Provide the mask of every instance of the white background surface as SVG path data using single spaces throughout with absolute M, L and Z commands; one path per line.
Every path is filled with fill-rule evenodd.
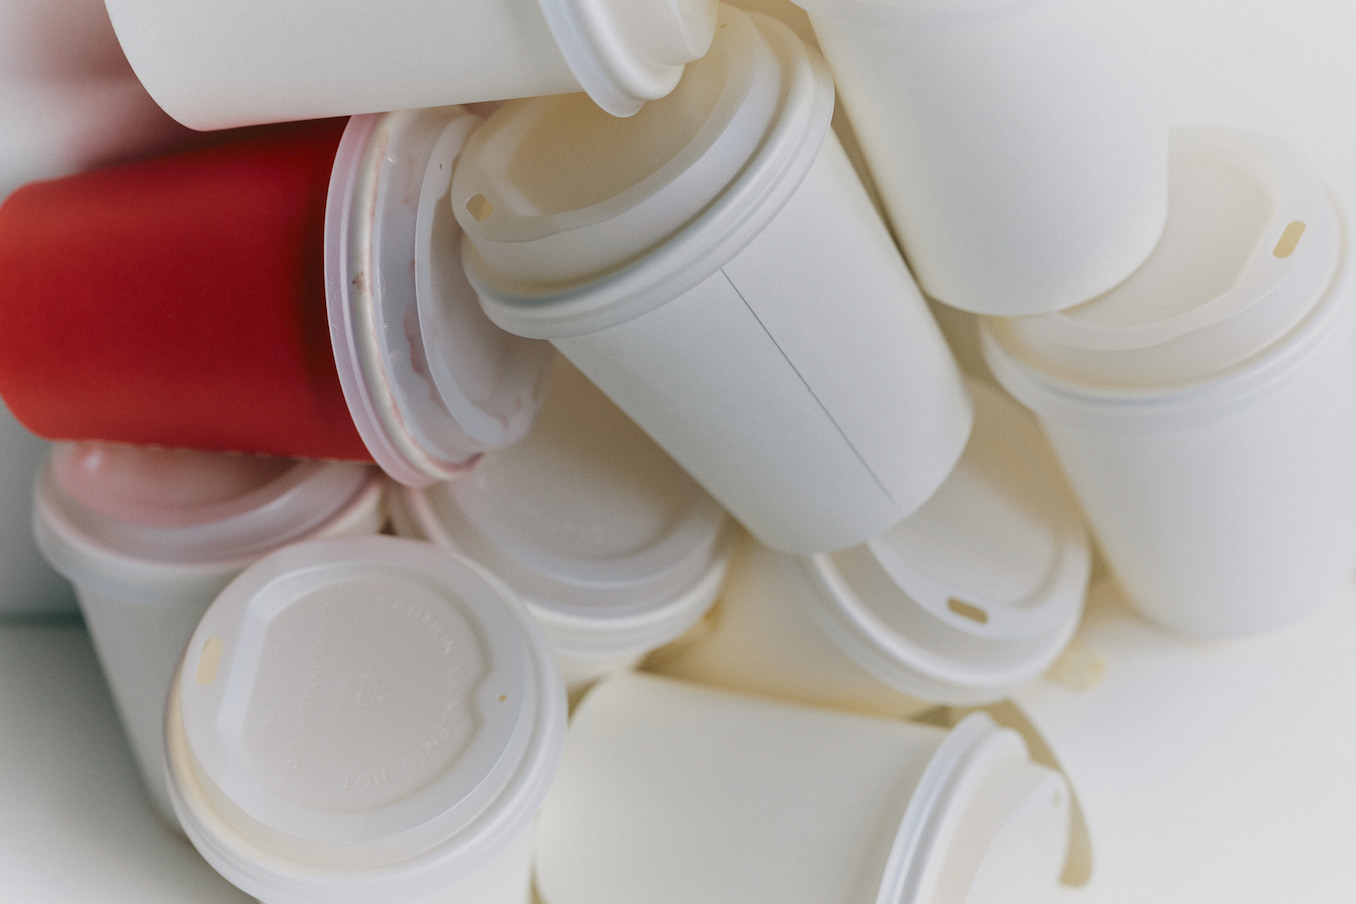
M 87 638 L 79 626 L 0 622 L 0 904 L 97 902 L 101 904 L 246 901 L 245 897 L 214 875 L 183 841 L 160 828 L 145 805 Z M 1174 121 L 1252 126 L 1289 138 L 1308 151 L 1340 192 L 1356 198 L 1356 5 L 1347 0 L 1173 0 L 1169 13 L 1173 26 Z M 1332 770 L 1306 779 L 1298 791 L 1232 817 L 1211 829 L 1144 856 L 1141 872 L 1119 886 L 1061 893 L 1059 902 L 1193 902 L 1356 901 L 1356 751 L 1338 752 Z M 0 151 L 15 126 L 0 120 Z M 1266 731 L 1268 712 L 1255 713 L 1257 731 Z M 1334 711 L 1330 718 L 1356 720 L 1356 711 Z

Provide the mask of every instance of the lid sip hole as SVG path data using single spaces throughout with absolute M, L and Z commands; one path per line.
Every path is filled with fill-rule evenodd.
M 482 194 L 476 194 L 466 201 L 465 208 L 470 215 L 478 222 L 483 222 L 493 214 L 494 208 L 493 204 Z
M 962 617 L 980 624 L 987 624 L 989 617 L 984 609 L 953 597 L 948 599 L 947 608 L 952 612 Z
M 1280 259 L 1287 258 L 1294 252 L 1300 239 L 1306 229 L 1306 225 L 1303 221 L 1295 220 L 1286 226 L 1273 250 L 1273 257 Z

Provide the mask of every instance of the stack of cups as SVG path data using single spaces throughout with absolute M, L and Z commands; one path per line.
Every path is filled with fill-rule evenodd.
M 1115 290 L 1074 308 L 1051 314 L 982 322 L 986 358 L 1003 386 L 1037 413 L 1077 493 L 1114 573 L 1136 605 L 1151 619 L 1179 633 L 1208 638 L 1263 633 L 1302 618 L 1340 590 L 1356 563 L 1356 320 L 1345 225 L 1324 182 L 1293 148 L 1271 137 L 1233 130 L 1187 129 L 1174 133 L 1170 219 L 1164 235 L 1145 265 Z
M 567 361 L 556 361 L 541 416 L 528 438 L 512 448 L 486 454 L 465 477 L 425 489 L 397 488 L 389 495 L 392 524 L 396 534 L 429 539 L 481 562 L 512 587 L 541 626 L 559 662 L 572 699 L 602 674 L 636 665 L 645 654 L 677 638 L 702 617 L 716 597 L 728 565 L 733 536 L 725 511 Z
M 830 128 L 834 86 L 822 59 L 776 20 L 722 6 L 716 39 L 673 92 L 627 120 L 613 120 L 579 95 L 511 102 L 497 110 L 470 138 L 453 175 L 452 204 L 463 228 L 466 271 L 491 319 L 510 332 L 551 341 L 764 543 L 789 552 L 808 553 L 843 548 L 877 535 L 919 507 L 955 467 L 972 423 L 969 396 L 940 331 Z
M 543 904 L 688 904 L 752 904 L 835 904 L 868 901 L 944 904 L 1034 904 L 1047 899 L 1066 857 L 1069 793 L 1058 773 L 1031 762 L 1019 736 L 978 713 L 952 729 L 780 703 L 635 673 L 600 681 L 574 712 L 560 771 L 542 810 L 537 842 L 537 890 Z
M 188 838 L 229 881 L 265 903 L 398 904 L 525 904 L 530 894 L 531 825 L 556 770 L 565 733 L 566 695 L 543 637 L 511 591 L 478 566 L 422 542 L 387 536 L 304 542 L 278 551 L 247 569 L 217 597 L 193 635 L 172 684 L 166 714 L 169 791 Z
M 1081 515 L 1033 418 L 998 391 L 977 382 L 970 386 L 975 400 L 975 425 L 962 459 L 938 491 L 916 512 L 868 542 L 834 553 L 794 558 L 750 540 L 742 549 L 713 615 L 685 637 L 654 654 L 646 665 L 653 671 L 747 692 L 880 715 L 909 716 L 939 704 L 985 703 L 1000 700 L 1044 671 L 1061 652 L 1077 624 L 1089 580 L 1091 555 Z
M 79 602 L 144 781 L 162 818 L 175 824 L 164 785 L 163 712 L 172 673 L 190 634 L 215 596 L 250 563 L 278 547 L 303 539 L 375 533 L 383 526 L 382 481 L 374 469 L 358 465 L 89 444 L 57 444 L 42 472 L 36 490 L 33 524 L 39 546 L 52 565 L 75 584 Z

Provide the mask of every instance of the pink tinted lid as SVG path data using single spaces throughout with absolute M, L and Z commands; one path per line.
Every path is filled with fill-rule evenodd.
M 40 492 L 89 540 L 118 553 L 152 560 L 182 562 L 231 559 L 258 553 L 305 533 L 334 515 L 372 480 L 372 470 L 364 465 L 94 443 L 57 444 L 42 475 Z

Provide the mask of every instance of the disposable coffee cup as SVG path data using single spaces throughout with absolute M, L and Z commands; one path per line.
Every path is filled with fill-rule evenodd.
M 1167 208 L 1168 100 L 1167 22 L 1161 4 L 1116 1 L 1091 4 L 1070 0 L 966 0 L 955 2 L 844 0 L 795 0 L 809 15 L 891 222 L 923 291 L 946 304 L 975 313 L 1012 316 L 1049 312 L 1081 303 L 1112 288 L 1144 262 L 1163 230 Z
M 455 154 L 478 119 L 460 108 L 441 108 L 255 130 L 199 149 L 23 187 L 0 206 L 0 333 L 0 391 L 19 420 L 42 437 L 303 457 L 376 462 L 398 481 L 427 484 L 459 474 L 483 451 L 512 443 L 526 433 L 539 401 L 550 345 L 505 334 L 486 319 L 459 269 L 455 222 L 444 202 Z
M 1300 619 L 1327 600 L 1346 582 L 1356 561 L 1356 351 L 1352 336 L 1356 315 L 1344 222 L 1322 180 L 1296 150 L 1273 137 L 1233 130 L 1187 129 L 1174 134 L 1172 208 L 1164 238 L 1141 270 L 1112 292 L 1064 312 L 1021 319 L 986 319 L 980 328 L 986 358 L 1004 387 L 1037 413 L 1085 511 L 1110 567 L 1140 610 L 1164 627 L 1200 638 L 1262 633 Z
M 1078 508 L 1033 418 L 994 388 L 974 383 L 975 427 L 955 471 L 921 509 L 868 542 L 837 553 L 790 557 L 750 540 L 740 551 L 712 615 L 686 636 L 652 655 L 648 670 L 704 683 L 806 703 L 886 716 L 915 716 L 938 704 L 996 702 L 1037 677 L 1063 650 L 1078 623 L 1091 572 L 1089 541 Z
M 556 361 L 541 415 L 527 439 L 512 448 L 486 454 L 466 476 L 425 489 L 397 488 L 389 499 L 395 533 L 429 540 L 479 561 L 515 590 L 542 629 L 560 665 L 572 699 L 603 674 L 635 666 L 647 653 L 679 637 L 705 614 L 717 596 L 729 562 L 733 531 L 724 510 L 568 361 Z
M 1037 761 L 1058 766 L 1067 779 L 1081 818 L 1066 883 L 1074 887 L 1068 901 L 1116 898 L 1124 888 L 1141 887 L 1144 866 L 1172 860 L 1180 849 L 1230 837 L 1231 827 L 1267 807 L 1312 793 L 1328 776 L 1347 774 L 1356 752 L 1356 726 L 1349 717 L 1356 666 L 1350 651 L 1356 640 L 1356 605 L 1350 585 L 1303 622 L 1261 637 L 1204 643 L 1166 633 L 1139 616 L 1112 581 L 1095 584 L 1086 616 L 1065 662 L 1045 677 L 1017 691 L 1012 702 L 993 711 L 998 720 L 1022 730 Z M 1268 831 L 1286 832 L 1283 823 Z
M 714 0 L 542 0 L 506 6 L 494 0 L 449 3 L 424 0 L 394 10 L 353 0 L 316 7 L 281 5 L 263 0 L 200 5 L 194 9 L 166 8 L 146 0 L 109 0 L 107 7 L 127 58 L 156 101 L 177 120 L 198 129 L 205 129 L 583 91 L 614 116 L 630 115 L 645 101 L 669 93 L 686 63 L 704 54 L 715 25 Z
M 566 705 L 561 679 L 538 628 L 509 590 L 480 567 L 425 542 L 382 536 L 298 543 L 272 554 L 241 574 L 215 600 L 189 642 L 166 708 L 169 789 L 176 811 L 194 847 L 227 879 L 265 904 L 388 902 L 395 904 L 528 904 L 532 821 L 552 780 L 564 740 Z
M 171 679 L 186 642 L 214 597 L 249 564 L 279 546 L 304 539 L 374 533 L 383 527 L 383 482 L 373 468 L 354 464 L 309 462 L 234 455 L 87 444 L 57 444 L 50 453 L 37 482 L 32 523 L 39 548 L 55 568 L 71 580 L 144 783 L 160 816 L 171 826 L 177 824 L 165 789 L 163 715 Z
M 1068 829 L 1068 791 L 1056 772 L 1031 763 L 1019 737 L 979 714 L 951 729 L 787 704 L 636 673 L 604 679 L 576 708 L 558 775 L 540 815 L 535 876 L 541 904 L 736 904 L 831 904 L 862 901 L 944 904 L 1022 903 L 1048 900 L 1065 857 Z
M 829 128 L 834 91 L 823 60 L 785 26 L 769 18 L 723 6 L 716 39 L 670 95 L 623 122 L 608 118 L 578 98 L 546 98 L 506 103 L 471 137 L 453 175 L 452 202 L 463 228 L 466 271 L 491 319 L 511 333 L 549 339 L 764 543 L 790 552 L 814 552 L 851 546 L 885 529 L 924 503 L 954 466 L 970 429 L 971 406 L 956 365 L 893 243 Z

